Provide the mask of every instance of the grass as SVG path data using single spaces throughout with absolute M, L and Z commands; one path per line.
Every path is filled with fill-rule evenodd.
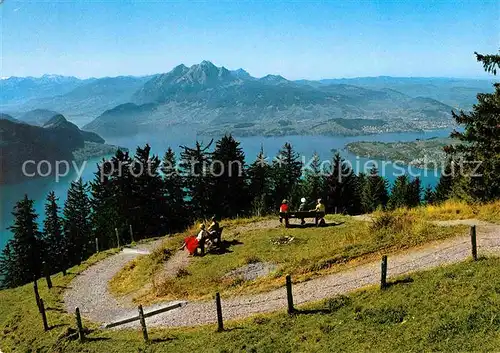
M 30 285 L 0 292 L 0 349 L 4 352 L 96 352 L 108 353 L 147 352 L 184 352 L 188 351 L 223 352 L 355 352 L 369 351 L 386 352 L 447 351 L 487 352 L 497 351 L 500 346 L 500 258 L 481 259 L 476 262 L 466 262 L 412 275 L 412 281 L 404 284 L 394 284 L 384 291 L 371 288 L 302 307 L 297 315 L 289 316 L 283 312 L 257 316 L 245 320 L 226 323 L 226 331 L 215 334 L 215 326 L 185 329 L 149 329 L 151 342 L 148 346 L 143 342 L 141 330 L 101 330 L 90 324 L 89 341 L 82 345 L 70 335 L 75 326 L 73 317 L 63 312 L 61 303 L 62 289 L 76 273 L 98 259 L 93 258 L 90 262 L 72 270 L 68 277 L 54 276 L 55 287 L 49 294 L 45 285 L 40 284 L 40 293 L 49 306 L 48 316 L 49 324 L 57 326 L 44 334 Z
M 187 230 L 181 233 L 172 235 L 164 240 L 162 246 L 154 251 L 151 255 L 145 256 L 139 256 L 130 262 L 110 281 L 109 286 L 110 291 L 118 296 L 124 296 L 141 290 L 145 287 L 157 287 L 154 278 L 156 273 L 161 269 L 162 265 L 182 244 L 183 238 L 198 233 L 197 224 L 202 223 L 208 224 L 209 220 L 200 220 Z M 269 220 L 272 217 L 253 217 L 249 218 L 239 218 L 224 221 L 225 232 L 229 231 L 234 228 L 248 226 L 257 222 Z M 159 238 L 155 238 L 151 240 L 156 240 Z
M 127 263 L 119 273 L 113 277 L 109 284 L 109 291 L 118 295 L 126 295 L 143 289 L 146 280 L 150 280 L 161 267 L 163 263 L 169 259 L 174 249 L 162 247 L 162 248 L 157 249 L 151 254 L 147 256 L 141 256 Z
M 338 225 L 321 228 L 262 228 L 256 223 L 241 221 L 237 224 L 222 222 L 225 227 L 223 238 L 232 243 L 229 253 L 192 258 L 184 274 L 158 283 L 154 281 L 154 272 L 162 267 L 149 256 L 141 257 L 117 274 L 113 280 L 110 288 L 115 295 L 121 295 L 134 293 L 136 301 L 143 303 L 177 299 L 210 299 L 216 291 L 226 296 L 263 292 L 282 286 L 286 274 L 292 274 L 295 281 L 302 281 L 341 269 L 344 264 L 355 262 L 368 261 L 384 252 L 390 252 L 414 246 L 434 240 L 465 233 L 465 227 L 439 227 L 420 220 L 416 216 L 409 214 L 385 213 L 377 223 L 361 222 L 350 217 L 336 215 L 328 218 L 329 224 L 335 221 Z M 228 272 L 257 261 L 275 264 L 278 269 L 269 275 L 252 281 L 245 281 L 238 277 L 228 277 Z M 167 238 L 162 247 L 171 250 L 178 248 L 185 234 Z M 292 242 L 281 241 L 292 238 Z M 149 290 L 136 290 L 145 287 Z
M 73 326 L 74 318 L 65 312 L 62 299 L 64 291 L 73 278 L 93 264 L 117 252 L 117 248 L 96 254 L 80 265 L 69 270 L 66 276 L 59 274 L 52 277 L 54 287 L 49 291 L 43 279 L 38 281 L 40 295 L 46 307 L 49 325 L 54 328 L 44 334 L 42 322 L 35 299 L 32 284 L 27 285 L 13 289 L 0 290 L 0 351 L 39 352 L 39 351 L 52 352 L 59 351 L 48 347 L 55 347 L 64 346 L 72 332 L 69 326 Z
M 424 206 L 408 210 L 399 210 L 408 213 L 425 220 L 446 220 L 469 219 L 473 218 L 494 223 L 500 223 L 500 201 L 486 204 L 470 204 L 463 201 L 455 200 L 448 200 L 443 203 L 438 205 L 434 205 Z

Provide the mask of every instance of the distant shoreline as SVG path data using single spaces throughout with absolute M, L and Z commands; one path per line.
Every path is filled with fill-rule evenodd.
M 457 141 L 450 138 L 429 138 L 424 140 L 419 139 L 408 142 L 389 142 L 367 141 L 358 141 L 349 143 L 345 145 L 345 149 L 349 152 L 363 158 L 370 158 L 401 163 L 403 165 L 416 167 L 427 170 L 432 163 L 434 169 L 438 165 L 445 166 L 447 156 L 443 149 L 444 146 L 457 144 Z

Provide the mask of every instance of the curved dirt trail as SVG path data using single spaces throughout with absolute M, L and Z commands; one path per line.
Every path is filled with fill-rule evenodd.
M 107 292 L 107 282 L 129 261 L 138 255 L 121 252 L 89 268 L 74 280 L 65 297 L 66 309 L 72 313 L 77 305 L 85 317 L 97 322 L 109 322 L 136 315 L 138 309 L 120 303 Z M 436 241 L 389 256 L 388 278 L 396 276 L 462 261 L 471 256 L 470 239 L 468 234 L 440 241 Z M 380 279 L 380 261 L 357 266 L 344 271 L 328 275 L 293 285 L 294 303 L 299 304 L 319 300 L 346 293 L 370 285 L 378 284 Z M 287 305 L 285 287 L 264 293 L 223 299 L 222 307 L 225 320 L 243 318 L 256 314 L 285 309 Z M 147 326 L 176 327 L 216 323 L 216 313 L 214 302 L 188 302 L 182 307 L 147 319 Z M 500 226 L 476 220 L 458 220 L 454 221 L 432 222 L 439 225 L 477 225 L 477 240 L 479 254 L 500 254 Z M 145 313 L 155 309 L 177 301 L 146 307 Z M 120 327 L 140 327 L 137 322 Z

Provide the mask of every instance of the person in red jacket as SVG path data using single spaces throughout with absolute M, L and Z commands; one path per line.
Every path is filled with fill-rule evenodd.
M 287 213 L 289 210 L 288 202 L 285 198 L 282 202 L 282 203 L 279 210 L 280 213 Z M 280 216 L 279 220 L 281 224 L 282 223 L 283 217 Z

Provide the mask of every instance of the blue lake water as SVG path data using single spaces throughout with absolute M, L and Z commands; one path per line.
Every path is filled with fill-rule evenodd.
M 314 152 L 317 152 L 322 160 L 330 159 L 334 150 L 339 150 L 344 157 L 351 162 L 356 172 L 372 166 L 366 158 L 359 158 L 345 151 L 344 147 L 347 143 L 355 141 L 380 141 L 384 142 L 409 141 L 434 137 L 449 137 L 450 130 L 434 130 L 424 132 L 390 133 L 363 136 L 347 137 L 306 136 L 266 137 L 247 137 L 237 138 L 246 155 L 246 163 L 251 163 L 256 157 L 262 145 L 266 154 L 272 159 L 286 142 L 290 142 L 294 148 L 307 162 Z M 59 199 L 61 207 L 64 202 L 69 183 L 77 177 L 76 171 L 56 182 L 53 177 L 34 179 L 18 184 L 0 186 L 1 203 L 0 216 L 0 251 L 4 247 L 11 234 L 6 228 L 12 224 L 13 218 L 11 212 L 14 204 L 26 194 L 35 201 L 36 212 L 40 215 L 39 221 L 42 222 L 44 202 L 48 191 L 54 191 Z M 107 143 L 122 146 L 128 148 L 132 155 L 137 146 L 149 143 L 154 153 L 162 157 L 168 147 L 172 147 L 178 153 L 181 145 L 193 146 L 197 138 L 207 143 L 211 139 L 198 137 L 193 130 L 179 128 L 166 133 L 146 134 L 120 138 L 107 138 Z M 424 185 L 436 185 L 438 178 L 437 173 L 416 168 L 404 167 L 385 164 L 383 175 L 392 182 L 403 170 L 415 175 L 420 175 Z M 96 170 L 96 164 L 103 158 L 95 158 L 87 162 L 82 175 L 84 181 L 93 180 L 93 174 Z M 378 168 L 382 169 L 382 164 L 379 160 Z

